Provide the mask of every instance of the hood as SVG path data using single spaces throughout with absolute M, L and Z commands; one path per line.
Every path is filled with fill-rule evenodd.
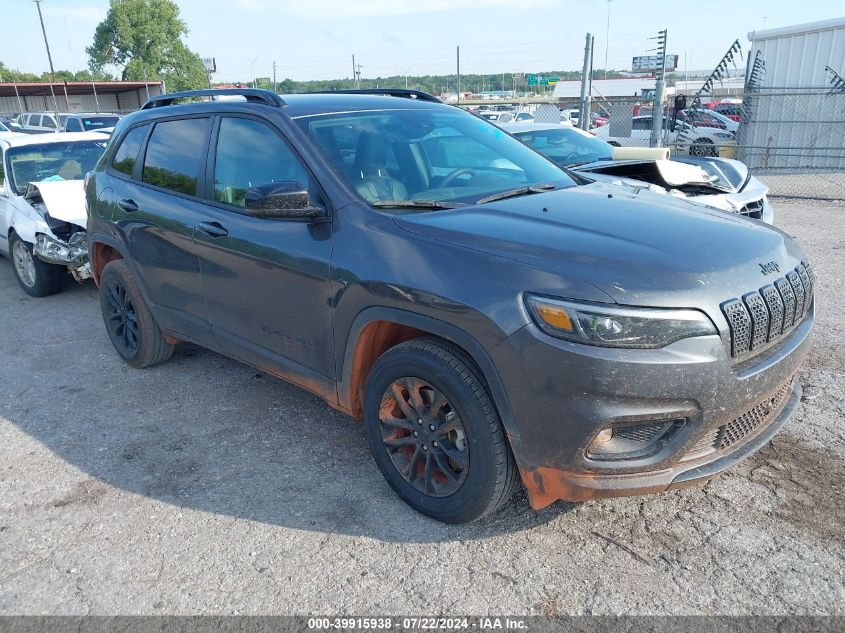
M 458 209 L 393 216 L 397 225 L 408 232 L 506 258 L 555 274 L 563 280 L 592 283 L 619 303 L 631 305 L 681 307 L 696 305 L 702 291 L 718 302 L 764 285 L 760 264 L 775 262 L 782 271 L 795 266 L 801 259 L 800 249 L 786 234 L 761 223 L 646 190 L 597 183 Z
M 35 182 L 29 184 L 25 198 L 31 202 L 36 202 L 40 198 L 50 216 L 58 220 L 74 224 L 86 228 L 87 216 L 83 180 L 60 180 Z
M 669 190 L 677 190 L 690 195 L 698 195 L 734 193 L 741 189 L 748 177 L 747 167 L 740 162 L 723 159 L 699 159 L 694 156 L 692 162 L 684 159 L 660 160 L 631 160 L 599 161 L 578 166 L 575 170 L 585 174 L 611 176 L 641 181 Z

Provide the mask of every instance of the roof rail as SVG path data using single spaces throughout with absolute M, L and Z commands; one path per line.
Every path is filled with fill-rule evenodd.
M 286 103 L 280 96 L 270 90 L 260 89 L 245 89 L 235 88 L 233 89 L 206 89 L 162 94 L 150 98 L 141 106 L 142 110 L 172 105 L 176 100 L 186 98 L 225 96 L 243 96 L 247 102 L 263 104 L 278 107 L 286 107 Z
M 440 99 L 426 92 L 412 89 L 384 88 L 375 88 L 373 89 L 347 89 L 318 91 L 310 94 L 353 94 L 380 95 L 405 98 L 436 103 L 443 103 Z

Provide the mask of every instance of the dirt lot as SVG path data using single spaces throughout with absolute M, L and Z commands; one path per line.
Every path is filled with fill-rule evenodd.
M 603 613 L 845 614 L 845 320 L 845 205 L 776 201 L 777 224 L 800 239 L 817 272 L 819 304 L 814 350 L 800 375 L 806 389 L 799 413 L 770 446 L 728 474 L 702 487 L 662 495 L 573 505 L 561 503 L 535 514 L 522 493 L 489 520 L 463 527 L 446 527 L 415 514 L 392 494 L 370 458 L 362 428 L 307 393 L 205 350 L 186 346 L 166 365 L 146 370 L 128 369 L 114 353 L 101 322 L 94 285 L 78 286 L 48 299 L 29 299 L 17 287 L 7 260 L 0 265 L 0 613 L 133 614 L 197 613 L 512 614 Z

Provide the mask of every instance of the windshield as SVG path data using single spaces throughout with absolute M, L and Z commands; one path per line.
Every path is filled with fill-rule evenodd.
M 600 160 L 610 160 L 612 156 L 612 146 L 588 133 L 576 128 L 562 126 L 559 128 L 537 131 L 515 132 L 517 138 L 559 165 L 564 166 Z
M 72 180 L 82 180 L 87 172 L 93 170 L 108 143 L 106 138 L 101 141 L 79 141 L 51 143 L 14 147 L 7 150 L 10 170 L 9 181 L 12 189 L 18 195 L 24 195 L 30 182 Z
M 572 187 L 576 182 L 563 171 L 498 128 L 457 108 L 389 110 L 302 116 L 295 120 L 317 145 L 338 175 L 368 203 L 421 200 L 447 202 L 474 203 L 493 194 L 530 185 L 551 183 L 556 187 Z

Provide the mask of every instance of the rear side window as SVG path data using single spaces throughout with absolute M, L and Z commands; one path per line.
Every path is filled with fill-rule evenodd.
M 117 149 L 112 160 L 112 168 L 117 171 L 132 176 L 140 149 L 149 127 L 145 125 L 133 129 L 126 135 Z
M 207 118 L 168 121 L 156 124 L 148 142 L 143 168 L 142 181 L 146 183 L 176 192 L 193 196 L 197 195 L 197 186 L 201 168 L 203 164 L 210 122 Z
M 41 127 L 47 127 L 45 128 L 55 129 L 56 125 L 52 118 L 43 114 L 41 123 Z

